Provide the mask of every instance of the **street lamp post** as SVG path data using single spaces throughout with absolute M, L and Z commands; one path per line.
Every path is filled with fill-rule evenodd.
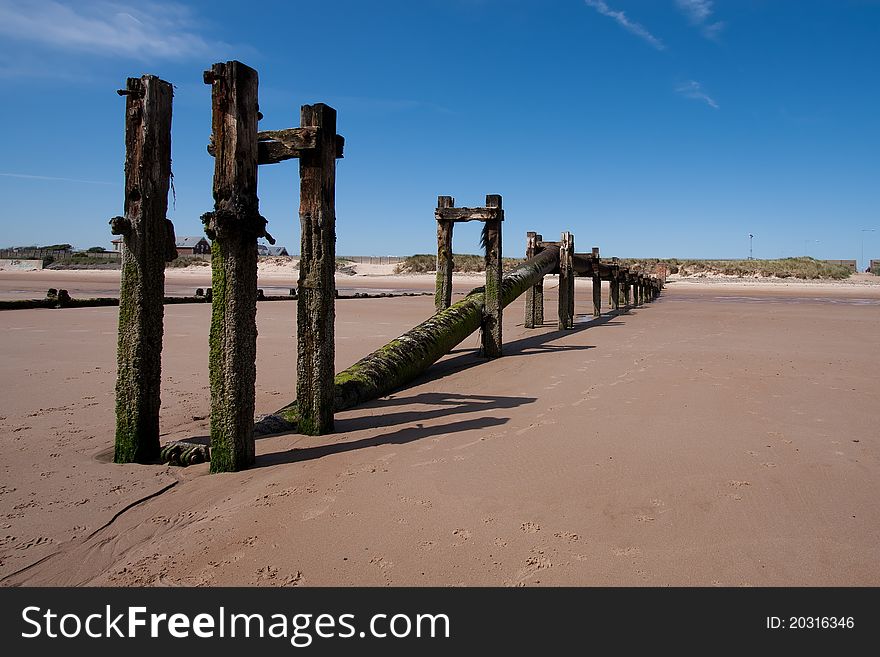
M 754 235 L 750 233 L 749 234 L 749 241 L 750 239 L 749 246 L 749 260 L 754 260 L 753 255 L 752 242 Z

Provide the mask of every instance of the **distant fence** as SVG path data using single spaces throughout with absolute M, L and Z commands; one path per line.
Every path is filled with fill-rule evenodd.
M 841 265 L 846 267 L 850 269 L 854 274 L 857 270 L 857 260 L 824 260 L 824 262 L 831 264 Z
M 340 259 L 350 261 L 359 264 L 375 264 L 379 265 L 392 264 L 397 264 L 403 262 L 407 258 L 402 256 L 336 256 Z

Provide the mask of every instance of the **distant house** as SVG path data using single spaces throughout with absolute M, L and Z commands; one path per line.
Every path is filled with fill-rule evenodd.
M 121 237 L 110 241 L 113 246 L 113 251 L 116 252 L 120 252 L 122 249 L 123 238 Z
M 211 250 L 211 246 L 207 239 L 203 236 L 187 236 L 183 237 L 178 237 L 176 241 L 176 245 L 178 256 L 187 255 L 199 255 L 210 254 Z
M 271 246 L 258 243 L 257 246 L 257 252 L 258 256 L 288 256 L 289 254 L 285 246 Z

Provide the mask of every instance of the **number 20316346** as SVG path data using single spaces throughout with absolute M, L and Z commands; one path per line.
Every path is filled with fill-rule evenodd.
M 766 629 L 853 629 L 855 625 L 854 617 L 850 616 L 794 616 L 788 617 L 768 616 L 766 619 Z

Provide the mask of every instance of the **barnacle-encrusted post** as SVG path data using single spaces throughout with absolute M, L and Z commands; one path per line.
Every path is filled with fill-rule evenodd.
M 335 370 L 335 243 L 336 109 L 320 103 L 301 107 L 301 126 L 318 128 L 317 147 L 300 155 L 300 192 L 301 256 L 299 268 L 297 311 L 297 398 L 299 405 L 301 433 L 316 435 L 332 432 L 334 428 L 333 377 Z
M 485 301 L 482 324 L 482 339 L 483 355 L 488 358 L 496 358 L 502 356 L 502 330 L 503 308 L 500 299 L 502 272 L 502 224 L 503 220 L 502 197 L 498 195 L 486 195 L 486 208 L 498 208 L 495 218 L 486 220 L 483 232 L 485 253 L 486 282 L 485 287 Z
M 575 272 L 573 264 L 574 248 L 574 236 L 569 232 L 563 232 L 560 240 L 559 265 L 558 306 L 558 330 L 573 329 L 574 305 L 574 280 Z
M 116 463 L 149 462 L 159 457 L 159 422 L 165 261 L 174 257 L 168 250 L 169 233 L 173 251 L 173 227 L 166 217 L 171 164 L 172 85 L 154 76 L 148 75 L 139 78 L 128 78 L 126 88 L 118 93 L 126 97 L 125 143 L 126 147 L 124 217 L 114 217 L 110 222 L 112 233 L 123 237 L 118 330 L 116 399 L 116 428 L 114 458 Z M 60 294 L 57 301 L 62 305 L 64 300 Z
M 211 396 L 211 472 L 239 471 L 253 463 L 255 454 L 253 431 L 256 367 L 257 238 L 265 234 L 266 220 L 259 215 L 257 191 L 258 72 L 237 61 L 213 65 L 205 74 L 205 82 L 212 85 L 212 136 L 215 158 L 213 189 L 215 210 L 202 216 L 206 234 L 212 241 L 212 315 L 209 341 L 210 347 L 209 365 Z

